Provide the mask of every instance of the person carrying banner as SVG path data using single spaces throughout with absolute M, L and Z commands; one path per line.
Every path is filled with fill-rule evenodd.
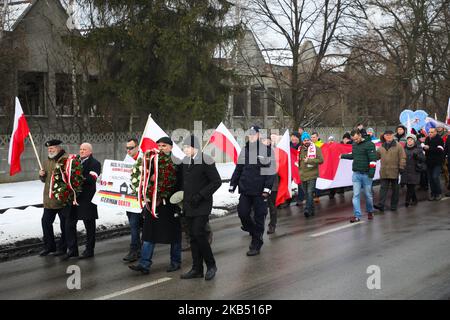
M 319 175 L 319 165 L 323 163 L 323 157 L 321 149 L 312 142 L 311 137 L 308 133 L 304 132 L 302 136 L 302 144 L 300 153 L 299 158 L 299 173 L 302 180 L 302 184 L 306 198 L 306 205 L 304 211 L 305 218 L 306 217 L 314 216 L 315 212 L 313 194 L 316 189 L 316 182 Z
M 57 163 L 61 163 L 68 158 L 68 155 L 62 147 L 62 141 L 55 139 L 45 142 L 45 146 L 47 147 L 48 156 L 43 165 L 43 170 L 39 170 L 39 178 L 44 183 L 43 202 L 44 210 L 43 215 L 41 220 L 43 232 L 44 249 L 40 252 L 39 256 L 46 256 L 50 254 L 57 256 L 65 254 L 67 246 L 66 244 L 65 219 L 63 211 L 64 205 L 58 200 L 50 195 L 50 187 L 52 175 L 53 172 Z M 58 215 L 60 222 L 61 236 L 57 249 L 53 229 L 53 223 L 56 217 Z
M 126 213 L 128 218 L 130 229 L 131 239 L 130 248 L 128 254 L 122 260 L 128 262 L 133 262 L 137 260 L 140 256 L 141 240 L 141 233 L 143 222 L 143 218 L 141 213 L 131 212 L 127 211 Z M 139 144 L 138 139 L 132 138 L 127 141 L 126 146 L 127 154 L 124 160 L 125 162 L 134 164 L 139 156 Z
M 275 233 L 277 222 L 277 216 L 278 212 L 276 204 L 275 206 L 276 201 L 279 182 L 280 177 L 276 173 L 270 196 L 268 200 L 269 213 L 270 219 L 268 226 L 267 234 L 271 234 Z M 272 155 L 275 152 L 273 148 L 275 143 L 272 139 L 268 137 L 268 138 L 262 140 L 264 144 L 272 148 L 271 149 Z
M 374 207 L 381 212 L 384 212 L 386 197 L 390 187 L 392 190 L 390 211 L 396 211 L 397 209 L 399 198 L 399 175 L 404 173 L 404 171 L 406 164 L 406 155 L 403 146 L 398 142 L 394 140 L 394 132 L 390 130 L 386 130 L 383 136 L 385 141 L 377 151 L 377 157 L 381 160 L 380 175 L 380 197 L 378 205 L 374 205 Z
M 354 212 L 354 216 L 350 219 L 350 223 L 359 222 L 362 216 L 361 211 L 360 199 L 361 189 L 364 193 L 366 198 L 366 208 L 369 220 L 373 219 L 373 214 L 374 210 L 373 205 L 372 180 L 375 174 L 377 157 L 375 145 L 366 135 L 364 137 L 359 129 L 353 129 L 350 134 L 353 140 L 352 149 L 352 153 L 348 154 L 342 154 L 340 158 L 345 159 L 353 160 L 352 167 L 353 174 L 352 178 L 353 186 L 353 200 L 352 198 Z
M 96 182 L 98 177 L 101 173 L 101 164 L 92 155 L 93 149 L 91 144 L 87 143 L 81 143 L 79 153 L 83 169 L 82 173 L 84 180 L 82 185 L 81 192 L 77 197 L 76 203 L 68 206 L 66 221 L 67 254 L 61 259 L 66 260 L 73 257 L 78 257 L 77 224 L 78 220 L 83 220 L 86 231 L 86 248 L 79 259 L 86 259 L 94 256 L 96 229 L 96 220 L 98 216 L 97 206 L 91 202 L 96 192 Z
M 163 137 L 156 141 L 159 151 L 157 164 L 158 168 L 156 171 L 154 162 L 149 163 L 149 180 L 157 183 L 156 192 L 156 197 L 152 198 L 154 191 L 149 195 L 142 213 L 144 220 L 143 226 L 141 255 L 138 264 L 128 266 L 131 270 L 139 272 L 143 274 L 148 274 L 151 266 L 154 249 L 156 244 L 170 244 L 170 262 L 166 271 L 171 272 L 178 271 L 181 267 L 181 226 L 179 216 L 180 209 L 177 205 L 169 203 L 170 197 L 181 188 L 181 175 L 180 168 L 173 162 L 172 153 L 173 141 L 168 137 Z M 156 209 L 153 213 L 153 204 L 154 198 L 156 203 Z M 143 156 L 148 157 L 154 151 L 149 151 Z M 153 186 L 149 190 L 154 190 Z
M 239 156 L 238 162 L 231 178 L 229 192 L 233 193 L 238 186 L 240 196 L 237 211 L 242 224 L 243 228 L 249 232 L 252 238 L 247 256 L 253 256 L 258 255 L 263 244 L 263 238 L 265 223 L 265 218 L 267 214 L 267 204 L 273 185 L 275 177 L 275 166 L 274 155 L 270 147 L 263 144 L 260 138 L 260 127 L 255 125 L 250 128 L 248 132 L 248 141 Z M 253 208 L 254 214 L 254 219 L 251 218 L 251 212 Z

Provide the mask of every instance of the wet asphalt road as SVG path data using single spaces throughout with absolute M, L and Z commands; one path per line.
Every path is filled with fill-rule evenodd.
M 400 299 L 450 299 L 450 198 L 437 202 L 421 201 L 418 206 L 407 209 L 401 205 L 397 213 L 388 211 L 383 215 L 376 215 L 372 222 L 364 218 L 362 223 L 351 225 L 347 221 L 352 214 L 351 192 L 346 192 L 344 199 L 337 194 L 335 201 L 323 196 L 315 217 L 306 219 L 299 207 L 293 206 L 279 211 L 279 219 L 276 233 L 266 237 L 260 256 L 249 257 L 245 255 L 251 238 L 240 229 L 240 220 L 234 215 L 213 220 L 211 224 L 214 232 L 213 251 L 219 268 L 215 280 L 207 282 L 203 279 L 183 280 L 179 279 L 180 274 L 190 269 L 190 252 L 183 252 L 183 267 L 181 271 L 165 273 L 169 258 L 169 246 L 157 245 L 150 274 L 144 275 L 131 271 L 121 259 L 126 254 L 129 243 L 129 236 L 98 242 L 95 258 L 88 260 L 76 260 L 62 261 L 58 258 L 33 256 L 11 261 L 0 263 L 0 299 L 236 299 Z M 79 265 L 81 272 L 81 290 L 71 290 L 67 289 L 67 266 Z M 367 268 L 373 265 L 379 267 L 381 289 L 368 290 L 367 279 L 372 275 L 367 273 Z

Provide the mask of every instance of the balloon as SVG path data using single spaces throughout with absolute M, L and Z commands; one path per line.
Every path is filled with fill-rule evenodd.
M 406 109 L 400 113 L 400 122 L 406 127 L 408 127 L 408 116 L 409 118 L 411 128 L 416 129 L 414 130 L 418 131 L 424 127 L 425 127 L 426 123 L 426 119 L 428 115 L 425 111 L 421 110 L 411 111 L 413 110 Z

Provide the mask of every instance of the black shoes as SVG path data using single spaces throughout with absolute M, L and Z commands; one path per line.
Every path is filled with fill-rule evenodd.
M 255 248 L 250 248 L 250 250 L 245 254 L 248 256 L 255 256 L 260 254 L 260 250 Z
M 68 253 L 62 256 L 61 260 L 64 261 L 71 259 L 69 258 L 74 258 L 79 256 L 78 252 L 68 252 Z
M 178 270 L 182 268 L 181 267 L 179 264 L 174 265 L 176 264 L 170 264 L 170 265 L 166 270 L 166 272 L 173 272 Z
M 212 267 L 207 269 L 207 271 L 205 275 L 205 280 L 208 281 L 213 279 L 214 278 L 217 271 L 217 267 L 215 266 Z
M 270 225 L 268 227 L 267 234 L 271 234 L 275 233 L 275 228 L 277 227 Z
M 190 271 L 186 273 L 181 275 L 180 278 L 183 279 L 190 279 L 199 278 L 203 278 L 203 272 L 199 272 L 193 269 L 190 270 Z
M 128 262 L 133 262 L 137 260 L 138 260 L 139 256 L 139 252 L 137 251 L 130 251 L 123 259 L 123 261 Z
M 149 274 L 149 269 L 144 268 L 144 267 L 139 264 L 137 265 L 129 265 L 128 267 L 132 270 L 137 272 L 141 272 L 141 273 L 146 275 Z
M 374 205 L 372 206 L 380 212 L 380 213 L 384 213 L 384 207 L 382 207 L 379 205 Z
M 50 253 L 54 253 L 56 251 L 52 250 L 54 251 L 51 250 L 46 249 L 42 250 L 39 254 L 39 256 L 46 256 L 50 254 Z
M 92 252 L 86 251 L 85 250 L 79 258 L 80 259 L 86 259 L 94 257 L 94 253 Z

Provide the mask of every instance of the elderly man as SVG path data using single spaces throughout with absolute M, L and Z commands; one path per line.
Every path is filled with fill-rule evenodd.
M 39 170 L 39 177 L 41 181 L 45 183 L 43 197 L 44 212 L 41 220 L 43 232 L 44 250 L 40 252 L 40 256 L 46 256 L 50 254 L 56 256 L 64 254 L 66 250 L 65 231 L 65 218 L 63 212 L 63 204 L 55 198 L 48 195 L 50 195 L 49 191 L 51 178 L 54 170 L 57 163 L 62 162 L 69 156 L 61 146 L 62 142 L 59 140 L 53 139 L 45 143 L 48 153 L 48 158 L 44 163 L 43 170 Z M 57 252 L 53 229 L 53 223 L 57 215 L 59 216 L 61 232 L 61 236 Z
M 77 229 L 76 228 L 78 220 L 83 220 L 86 231 L 86 249 L 79 258 L 82 259 L 89 258 L 94 256 L 96 225 L 96 220 L 98 217 L 97 206 L 91 202 L 92 199 L 96 191 L 96 181 L 101 172 L 101 164 L 92 155 L 93 150 L 91 144 L 87 143 L 81 144 L 79 153 L 82 163 L 83 169 L 82 173 L 85 179 L 82 186 L 82 191 L 77 197 L 77 203 L 70 206 L 66 220 L 67 244 L 67 253 L 63 258 L 64 261 L 72 257 L 78 257 Z
M 397 210 L 399 198 L 399 175 L 404 173 L 404 170 L 406 166 L 406 154 L 402 145 L 394 139 L 394 132 L 388 129 L 383 135 L 384 142 L 377 151 L 377 157 L 381 160 L 380 177 L 380 181 L 381 185 L 380 190 L 380 197 L 378 205 L 374 205 L 374 208 L 378 209 L 380 212 L 384 212 L 384 210 L 387 194 L 390 187 L 392 189 L 391 202 L 390 208 L 392 212 Z

